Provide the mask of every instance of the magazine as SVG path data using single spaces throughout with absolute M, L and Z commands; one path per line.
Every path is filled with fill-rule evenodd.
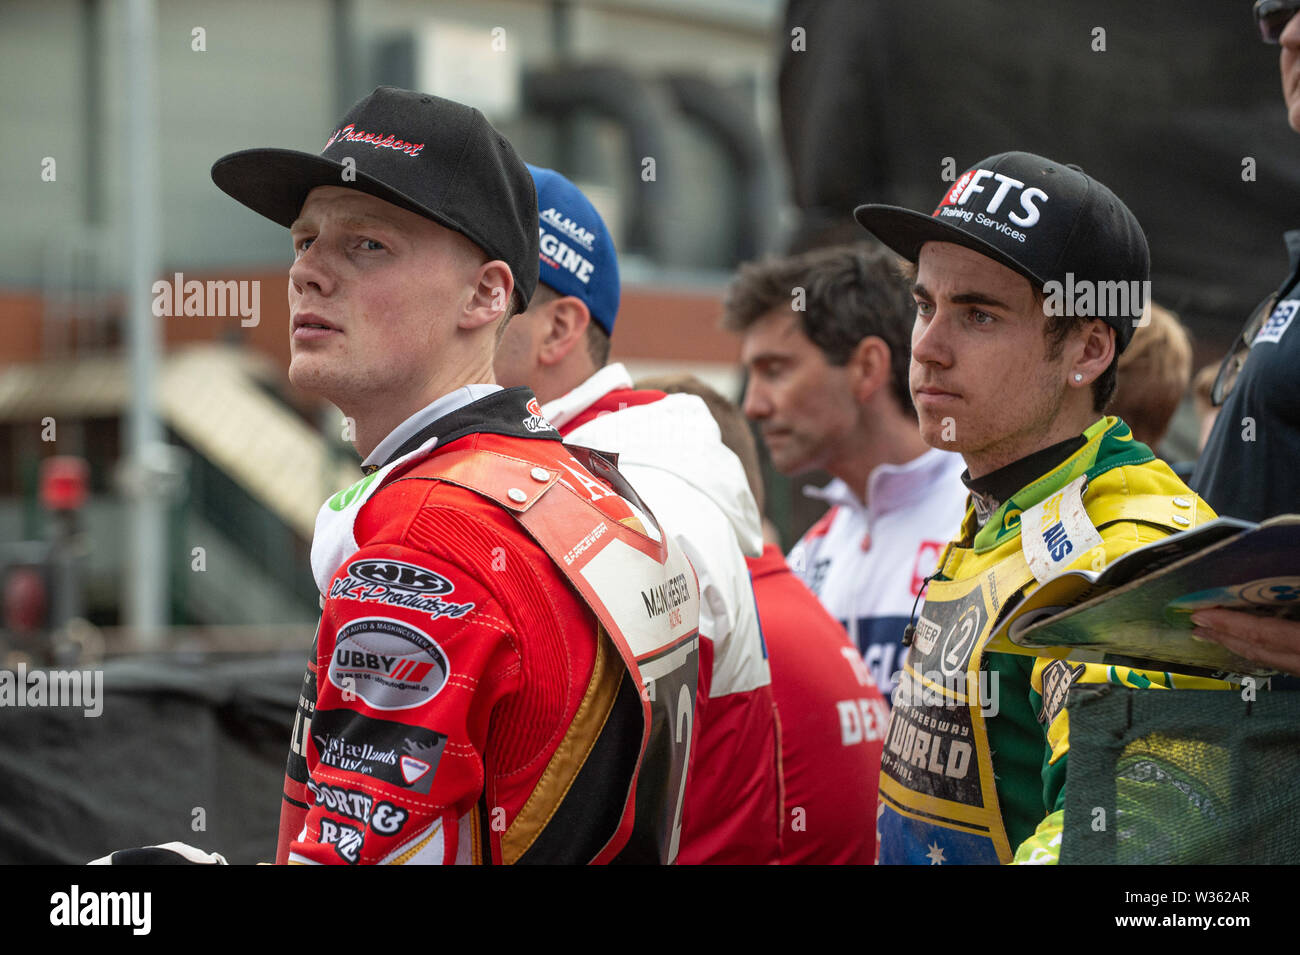
M 1284 515 L 1259 524 L 1224 517 L 1128 552 L 1099 572 L 1075 569 L 1051 579 L 1023 599 L 1004 608 L 985 650 L 1157 669 L 1266 676 L 1278 671 L 1238 657 L 1219 644 L 1193 639 L 1190 618 L 1195 610 L 1217 607 L 1300 620 L 1300 515 Z

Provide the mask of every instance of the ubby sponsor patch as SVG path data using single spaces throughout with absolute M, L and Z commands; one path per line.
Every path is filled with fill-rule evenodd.
M 388 618 L 370 617 L 352 621 L 340 630 L 328 670 L 329 682 L 346 693 L 354 693 L 368 705 L 378 710 L 399 710 L 419 706 L 431 700 L 445 685 L 449 670 L 447 659 L 439 646 L 426 634 L 405 623 Z
M 428 793 L 448 737 L 436 731 L 386 720 L 377 720 L 344 708 L 318 711 L 310 728 L 320 765 L 335 769 L 367 775 L 384 782 L 422 794 Z

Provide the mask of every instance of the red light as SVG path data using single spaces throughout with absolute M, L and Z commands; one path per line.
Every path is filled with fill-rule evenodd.
M 87 462 L 83 458 L 72 456 L 51 456 L 42 462 L 40 476 L 40 496 L 43 506 L 50 510 L 77 510 L 83 506 L 88 495 L 89 469 Z
M 10 571 L 4 580 L 3 615 L 5 627 L 15 633 L 31 633 L 45 626 L 49 603 L 44 580 L 39 572 L 29 567 L 19 567 Z

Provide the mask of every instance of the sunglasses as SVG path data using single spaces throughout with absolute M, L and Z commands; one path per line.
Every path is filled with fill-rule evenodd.
M 1279 44 L 1281 36 L 1288 22 L 1300 9 L 1300 0 L 1256 0 L 1253 10 L 1254 15 L 1259 27 L 1263 41 L 1272 44 Z
M 1222 362 L 1211 390 L 1211 403 L 1213 407 L 1220 407 L 1231 392 L 1239 373 L 1247 358 L 1252 344 L 1265 322 L 1272 314 L 1280 298 L 1276 293 L 1260 304 L 1247 321 L 1240 336 L 1234 343 L 1232 349 Z

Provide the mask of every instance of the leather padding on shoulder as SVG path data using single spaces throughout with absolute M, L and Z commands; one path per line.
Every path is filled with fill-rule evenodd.
M 482 448 L 452 451 L 431 457 L 397 480 L 431 478 L 462 486 L 476 492 L 513 512 L 525 512 L 560 478 L 560 471 L 555 467 Z

